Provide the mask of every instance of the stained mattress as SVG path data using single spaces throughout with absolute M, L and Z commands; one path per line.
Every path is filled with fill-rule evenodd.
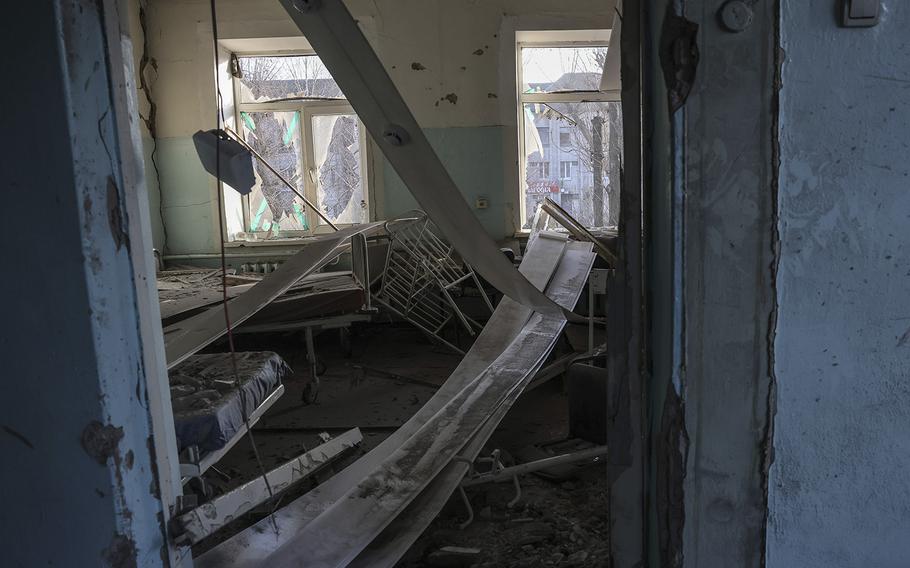
M 244 424 L 244 416 L 249 416 L 281 383 L 291 370 L 285 361 L 274 352 L 236 352 L 237 373 L 241 386 L 238 390 L 229 353 L 193 355 L 169 371 L 170 388 L 177 441 L 179 451 L 195 444 L 204 453 L 222 449 Z

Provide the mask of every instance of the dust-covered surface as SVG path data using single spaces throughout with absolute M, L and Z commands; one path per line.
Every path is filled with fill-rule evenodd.
M 243 424 L 246 416 L 253 412 L 291 371 L 286 362 L 273 352 L 236 352 L 233 362 L 230 353 L 194 355 L 173 369 L 169 374 L 171 395 L 178 446 L 181 450 L 191 445 L 197 445 L 201 451 L 213 451 L 221 448 L 237 431 Z M 238 380 L 243 387 L 237 388 Z M 236 376 L 233 370 L 236 362 Z
M 344 467 L 386 438 L 435 391 L 429 386 L 407 381 L 408 377 L 440 385 L 458 363 L 459 358 L 405 324 L 356 325 L 344 342 L 335 331 L 324 333 L 315 338 L 322 379 L 316 404 L 303 404 L 302 391 L 311 378 L 301 334 L 254 334 L 236 336 L 239 349 L 275 348 L 295 371 L 284 380 L 285 394 L 253 430 L 265 468 L 271 468 L 320 443 L 318 433 L 325 431 L 334 436 L 349 427 L 360 426 L 365 437 L 361 448 L 346 455 L 313 478 L 300 484 L 282 497 L 279 506 L 285 505 Z M 442 565 L 451 560 L 436 552 L 449 545 L 480 549 L 471 562 L 481 566 L 567 566 L 606 567 L 609 547 L 606 532 L 608 511 L 605 473 L 601 466 L 584 469 L 579 479 L 559 483 L 543 480 L 530 475 L 522 477 L 523 498 L 511 511 L 505 504 L 515 496 L 511 483 L 468 488 L 475 511 L 475 522 L 463 532 L 456 528 L 467 516 L 457 492 L 440 515 L 399 564 L 406 568 Z M 568 435 L 567 400 L 558 378 L 522 395 L 487 444 L 519 456 L 526 446 L 564 438 Z M 245 438 L 217 465 L 230 479 L 211 471 L 205 475 L 219 493 L 259 474 L 249 441 Z M 268 504 L 250 512 L 232 526 L 193 548 L 196 557 L 224 539 L 226 535 L 263 518 L 271 508 Z M 375 368 L 404 378 L 400 379 L 372 372 Z
M 605 466 L 592 466 L 581 470 L 576 479 L 560 482 L 548 481 L 531 474 L 521 477 L 522 498 L 510 509 L 507 504 L 516 495 L 512 483 L 485 484 L 465 489 L 475 513 L 475 520 L 463 530 L 458 527 L 467 519 L 467 511 L 458 494 L 454 495 L 439 516 L 397 565 L 401 568 L 464 566 L 507 568 L 550 566 L 568 566 L 605 568 L 609 566 L 609 496 Z M 445 547 L 454 547 L 479 550 L 475 553 L 448 553 Z

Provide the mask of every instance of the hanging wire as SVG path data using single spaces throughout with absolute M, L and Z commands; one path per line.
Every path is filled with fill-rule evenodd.
M 223 195 L 220 171 L 220 157 L 221 132 L 224 121 L 223 100 L 220 86 L 217 20 L 216 4 L 215 0 L 210 0 L 212 27 L 217 99 L 216 120 L 216 169 L 221 271 L 222 283 L 222 304 L 225 318 L 226 334 L 228 341 L 234 382 L 241 400 L 241 414 L 243 418 L 247 433 L 258 467 L 267 489 L 270 499 L 274 499 L 274 493 L 268 478 L 250 425 L 246 402 L 246 397 L 239 377 L 233 333 L 228 307 L 225 238 Z M 273 513 L 277 507 L 276 503 L 269 513 L 276 535 L 279 529 Z

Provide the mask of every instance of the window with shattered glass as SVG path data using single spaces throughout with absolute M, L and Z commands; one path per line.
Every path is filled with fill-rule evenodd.
M 314 55 L 276 56 L 238 56 L 233 69 L 237 132 L 269 165 L 254 159 L 256 183 L 251 193 L 243 198 L 244 231 L 235 235 L 235 239 L 256 241 L 298 237 L 330 229 L 327 220 L 338 227 L 369 222 L 369 202 L 365 172 L 366 134 L 357 116 L 319 58 Z
M 598 41 L 592 36 L 591 40 L 549 44 L 524 42 L 517 45 L 519 115 L 520 221 L 523 229 L 528 229 L 540 202 L 547 198 L 554 200 L 584 225 L 591 228 L 615 227 L 618 223 L 620 173 L 622 161 L 622 132 L 619 93 L 599 91 L 608 49 L 607 41 Z

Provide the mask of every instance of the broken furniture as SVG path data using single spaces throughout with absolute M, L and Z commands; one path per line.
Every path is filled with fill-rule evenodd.
M 164 328 L 165 349 L 168 370 L 227 333 L 228 329 L 227 319 L 232 327 L 238 326 L 285 292 L 302 278 L 315 272 L 351 246 L 353 237 L 361 234 L 368 235 L 381 229 L 381 223 L 371 223 L 350 227 L 336 232 L 309 238 L 302 250 L 291 257 L 275 271 L 241 295 L 228 301 L 224 307 L 209 310 Z
M 435 340 L 444 344 L 459 353 L 463 351 L 443 338 L 441 333 L 447 324 L 454 319 L 473 337 L 483 326 L 465 314 L 456 303 L 452 294 L 466 282 L 472 281 L 492 314 L 493 307 L 473 269 L 467 264 L 460 262 L 453 247 L 438 237 L 433 224 L 423 211 L 413 211 L 413 218 L 405 218 L 388 221 L 384 226 L 390 242 L 381 287 L 375 299 L 389 310 L 412 324 Z
M 515 497 L 506 505 L 511 508 L 517 504 L 521 498 L 521 487 L 518 476 L 530 473 L 543 471 L 552 468 L 569 464 L 580 464 L 589 465 L 598 462 L 600 458 L 608 454 L 608 446 L 597 446 L 556 455 L 508 467 L 504 466 L 499 458 L 499 450 L 494 450 L 489 457 L 476 458 L 473 462 L 464 460 L 468 465 L 468 472 L 459 486 L 459 493 L 467 510 L 468 518 L 458 527 L 463 529 L 470 525 L 474 518 L 473 508 L 467 495 L 465 488 L 487 483 L 511 481 L 515 488 Z M 489 469 L 479 473 L 475 465 L 479 463 L 489 464 Z
M 163 327 L 167 326 L 197 313 L 215 304 L 222 302 L 224 298 L 222 287 L 220 270 L 210 271 L 198 268 L 187 270 L 172 270 L 159 273 L 157 282 L 160 314 Z M 250 289 L 259 279 L 252 280 L 244 279 L 228 272 L 227 281 L 227 298 L 232 299 Z
M 172 524 L 172 530 L 176 535 L 176 541 L 183 545 L 192 545 L 204 539 L 250 510 L 280 494 L 296 483 L 309 477 L 338 458 L 348 450 L 358 446 L 362 441 L 362 434 L 358 428 L 353 428 L 334 438 L 326 439 L 324 443 L 277 467 L 262 476 L 258 476 L 250 481 L 215 498 L 208 502 L 184 512 L 175 518 Z
M 311 43 L 394 168 L 448 240 L 485 279 L 506 295 L 460 366 L 427 404 L 404 426 L 348 468 L 263 521 L 276 529 L 255 525 L 211 549 L 195 562 L 200 566 L 246 565 L 293 566 L 391 566 L 429 523 L 466 473 L 466 464 L 455 457 L 473 461 L 496 426 L 544 362 L 568 320 L 585 320 L 572 312 L 594 260 L 591 243 L 567 241 L 564 236 L 541 234 L 531 245 L 524 270 L 516 271 L 500 252 L 464 200 L 343 2 L 308 2 L 301 0 L 280 0 Z M 539 249 L 540 258 L 528 262 Z
M 180 469 L 184 482 L 199 477 L 233 447 L 284 392 L 282 381 L 290 372 L 290 368 L 277 354 L 270 352 L 241 352 L 233 355 L 229 353 L 194 355 L 169 372 L 170 387 L 178 449 L 182 454 Z
M 541 366 L 567 320 L 543 315 L 505 297 L 459 366 L 431 399 L 404 425 L 367 454 L 302 497 L 274 512 L 272 516 L 224 541 L 195 560 L 197 566 L 221 566 L 296 565 L 302 562 L 309 566 L 392 566 L 426 527 L 457 487 L 467 470 L 467 465 L 454 459 L 459 456 L 472 461 L 510 407 Z M 579 296 L 594 257 L 589 243 L 569 243 L 565 236 L 545 233 L 536 238 L 518 270 L 564 307 L 572 307 Z M 278 528 L 277 534 L 271 527 L 273 522 Z
M 281 296 L 264 307 L 236 331 L 243 333 L 304 331 L 307 357 L 311 372 L 311 379 L 304 392 L 304 402 L 311 403 L 315 401 L 318 393 L 320 374 L 314 341 L 314 333 L 337 328 L 343 332 L 356 322 L 369 322 L 377 311 L 373 306 L 371 287 L 375 280 L 370 268 L 368 243 L 364 232 L 351 236 L 351 271 L 333 272 L 312 274 L 300 280 Z

